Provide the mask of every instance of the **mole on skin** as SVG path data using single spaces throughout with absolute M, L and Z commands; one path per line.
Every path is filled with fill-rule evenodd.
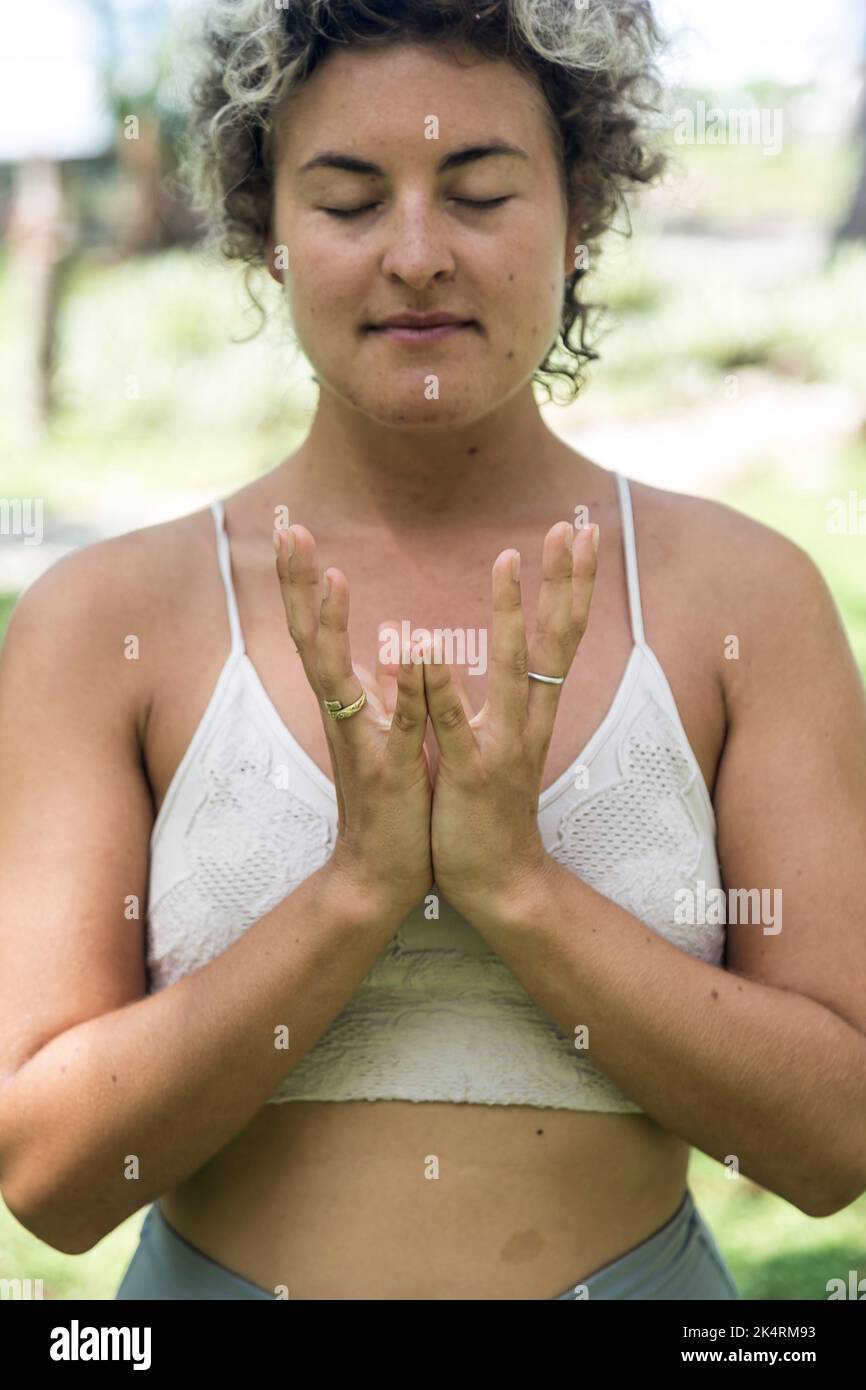
M 516 1263 L 536 1258 L 543 1248 L 544 1240 L 537 1230 L 532 1229 L 514 1233 L 506 1242 L 500 1255 L 501 1262 Z

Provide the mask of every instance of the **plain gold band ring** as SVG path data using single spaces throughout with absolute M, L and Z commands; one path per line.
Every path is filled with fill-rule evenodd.
M 543 675 L 529 671 L 528 674 L 529 678 L 545 683 L 556 685 L 560 685 L 564 683 L 565 677 L 556 677 Z

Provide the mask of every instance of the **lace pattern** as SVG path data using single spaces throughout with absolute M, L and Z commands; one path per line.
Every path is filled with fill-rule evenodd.
M 680 737 L 670 717 L 650 692 L 618 745 L 619 776 L 613 783 L 585 796 L 561 817 L 556 842 L 548 851 L 597 891 L 601 892 L 685 951 L 717 965 L 723 956 L 723 930 L 716 924 L 679 925 L 675 920 L 676 892 L 684 888 L 694 891 L 703 849 L 703 835 L 687 797 L 698 775 L 682 750 Z
M 195 765 L 202 789 L 197 806 L 182 833 L 189 872 L 151 903 L 148 914 L 148 969 L 153 990 L 160 989 L 216 957 L 328 859 L 333 847 L 332 822 L 292 792 L 279 786 L 278 764 L 270 743 L 251 720 L 241 685 L 223 708 Z
M 385 1099 L 432 1100 L 630 1113 L 643 1113 L 537 1006 L 502 960 L 479 943 L 478 933 L 442 899 L 439 908 L 467 949 L 441 949 L 421 904 L 409 915 L 345 1008 L 274 1092 L 269 1101 Z M 278 785 L 287 754 L 261 726 L 240 662 L 207 737 L 190 768 L 185 812 L 176 803 L 171 809 L 173 842 L 165 832 L 153 851 L 152 882 L 161 878 L 162 853 L 182 842 L 184 871 L 153 899 L 148 914 L 148 965 L 151 991 L 165 987 L 220 954 L 330 856 L 336 832 L 336 808 L 326 815 L 298 792 Z M 646 689 L 619 745 L 617 774 L 596 791 L 572 791 L 547 848 L 568 868 L 687 952 L 718 963 L 723 949 L 723 927 L 676 927 L 673 922 L 673 895 L 679 887 L 693 887 L 704 837 L 686 796 L 695 778 L 673 721 Z

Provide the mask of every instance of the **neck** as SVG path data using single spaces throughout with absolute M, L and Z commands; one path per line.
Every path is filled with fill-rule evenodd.
M 385 426 L 352 409 L 324 388 L 310 432 L 299 450 L 275 470 L 273 481 L 291 501 L 293 514 L 310 525 L 318 517 L 337 529 L 385 528 L 396 532 L 453 531 L 526 515 L 561 475 L 566 447 L 543 422 L 530 385 L 476 422 L 453 429 L 414 431 Z M 598 470 L 573 452 L 568 458 L 578 498 L 582 481 Z

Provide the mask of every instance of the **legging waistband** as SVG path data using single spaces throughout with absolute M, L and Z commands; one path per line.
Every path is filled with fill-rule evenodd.
M 555 1296 L 553 1301 L 584 1300 L 741 1299 L 740 1294 L 722 1254 L 687 1188 L 676 1213 L 651 1236 L 596 1272 Z M 121 1299 L 276 1300 L 290 1298 L 290 1292 L 282 1285 L 269 1292 L 213 1260 L 179 1234 L 168 1222 L 156 1202 L 149 1208 L 142 1226 L 139 1243 L 115 1297 Z

